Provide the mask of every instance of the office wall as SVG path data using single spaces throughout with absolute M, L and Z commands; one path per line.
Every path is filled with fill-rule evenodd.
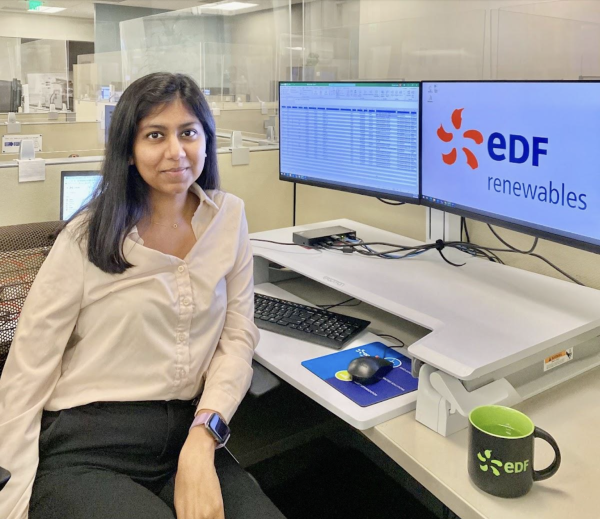
M 42 134 L 42 151 L 49 152 L 65 152 L 67 155 L 78 150 L 98 150 L 104 148 L 104 130 L 101 130 L 99 122 L 41 122 L 37 123 L 26 124 L 22 123 L 21 130 L 21 135 L 36 134 Z M 7 134 L 7 127 L 0 125 L 0 138 Z M 9 160 L 6 154 L 1 154 L 0 160 Z
M 246 166 L 231 166 L 231 154 L 218 154 L 222 188 L 226 191 L 230 192 L 243 199 L 245 203 L 250 232 L 254 232 L 292 226 L 293 191 L 292 184 L 278 181 L 279 161 L 279 154 L 277 150 L 250 153 L 250 164 Z
M 29 113 L 17 113 L 17 121 L 22 122 L 35 122 L 44 123 L 49 121 L 47 112 L 33 112 Z M 0 124 L 5 123 L 8 118 L 8 113 L 0 113 Z M 58 119 L 55 121 L 66 122 L 66 113 L 58 113 Z
M 270 116 L 275 117 L 275 109 L 269 109 L 269 115 L 263 115 L 260 109 L 256 108 L 247 108 L 233 108 L 221 109 L 220 114 L 214 116 L 218 130 L 236 130 L 249 133 L 265 135 L 266 131 L 263 123 L 268 120 Z M 276 117 L 276 128 L 278 124 Z M 257 106 L 257 103 L 252 104 Z
M 347 218 L 419 240 L 425 240 L 425 208 L 417 205 L 407 204 L 400 206 L 387 205 L 375 198 L 351 193 L 347 193 L 304 185 L 297 185 L 297 200 L 296 221 L 297 225 L 341 218 Z
M 600 75 L 599 43 L 600 3 L 586 0 L 485 0 L 406 0 L 399 2 L 384 0 L 360 0 L 360 11 L 362 72 L 393 70 L 398 77 L 405 77 L 407 71 L 421 71 L 421 76 L 414 79 L 450 79 L 577 78 L 581 75 Z
M 218 159 L 221 176 L 222 189 L 238 196 L 244 200 L 250 231 L 254 232 L 292 225 L 292 185 L 278 181 L 278 150 L 255 152 L 250 154 L 250 164 L 245 166 L 231 166 L 231 154 L 219 154 Z M 101 162 L 96 163 L 56 165 L 46 166 L 46 180 L 42 182 L 19 183 L 17 167 L 0 168 L 0 226 L 58 219 L 60 210 L 60 171 L 91 171 L 100 170 Z
M 2 12 L 0 20 L 0 36 L 10 37 L 65 40 L 82 41 L 94 42 L 94 24 L 92 19 L 73 18 L 27 13 L 16 13 Z
M 61 171 L 94 171 L 100 169 L 100 163 L 91 163 L 87 164 L 71 164 L 46 166 L 46 181 L 18 183 L 18 168 L 0 168 L 0 226 L 27 223 L 58 220 L 60 213 L 60 187 Z

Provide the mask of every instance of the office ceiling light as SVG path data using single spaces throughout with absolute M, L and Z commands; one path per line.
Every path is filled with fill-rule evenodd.
M 200 6 L 201 10 L 210 9 L 225 11 L 235 11 L 252 7 L 255 7 L 259 4 L 247 3 L 243 2 L 231 1 L 232 2 L 208 4 Z
M 30 7 L 28 10 L 30 12 L 34 12 L 48 14 L 52 14 L 57 13 L 66 9 L 67 8 L 59 7 L 53 7 L 40 5 L 33 8 Z

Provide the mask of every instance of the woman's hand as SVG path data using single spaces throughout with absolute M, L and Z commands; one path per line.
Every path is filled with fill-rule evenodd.
M 216 444 L 215 440 L 204 427 L 198 426 L 191 429 L 179 457 L 178 469 L 175 481 L 175 493 L 174 497 L 177 519 L 224 519 L 224 510 L 220 484 L 216 472 L 214 464 L 214 455 Z

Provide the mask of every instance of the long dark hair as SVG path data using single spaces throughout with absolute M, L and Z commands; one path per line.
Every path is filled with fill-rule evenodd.
M 80 237 L 87 238 L 87 252 L 89 261 L 106 273 L 121 273 L 133 266 L 124 257 L 123 246 L 126 236 L 149 210 L 149 188 L 134 165 L 129 165 L 133 155 L 133 145 L 137 134 L 139 122 L 159 106 L 167 104 L 178 98 L 201 122 L 206 138 L 206 159 L 202 173 L 196 182 L 203 189 L 217 189 L 219 185 L 215 123 L 208 104 L 194 80 L 187 75 L 166 73 L 153 73 L 136 80 L 124 92 L 113 113 L 101 172 L 102 178 L 90 202 L 73 216 L 84 212 L 86 217 Z

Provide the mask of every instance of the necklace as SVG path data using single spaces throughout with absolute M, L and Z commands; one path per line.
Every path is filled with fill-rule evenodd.
M 180 226 L 176 223 L 171 224 L 167 225 L 158 223 L 153 221 L 151 221 L 151 223 L 158 226 L 171 228 L 176 229 Z

